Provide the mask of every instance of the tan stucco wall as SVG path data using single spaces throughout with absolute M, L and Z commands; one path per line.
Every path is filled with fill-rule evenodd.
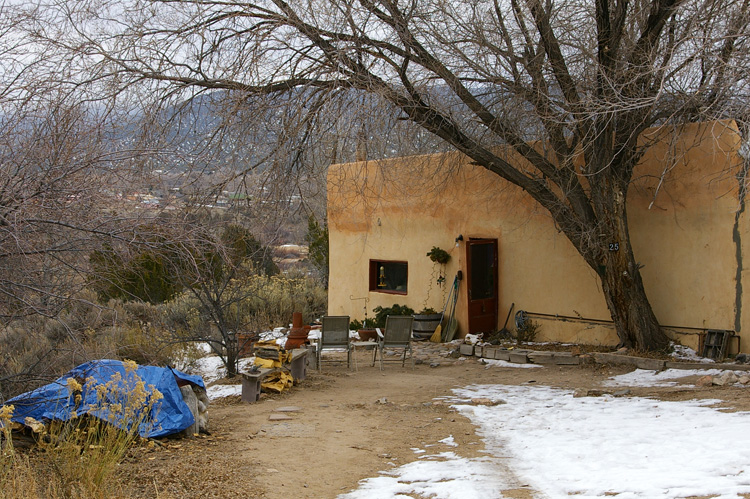
M 467 163 L 459 153 L 356 163 L 331 166 L 328 176 L 330 247 L 329 314 L 344 314 L 362 320 L 365 296 L 370 317 L 373 307 L 406 304 L 418 311 L 426 305 L 441 311 L 454 275 L 465 268 L 465 244 L 455 245 L 456 236 L 498 239 L 499 275 L 498 327 L 502 327 L 510 306 L 533 313 L 593 320 L 587 321 L 531 315 L 541 325 L 538 340 L 602 344 L 618 343 L 596 276 L 565 237 L 556 230 L 547 213 L 520 190 L 481 168 Z M 678 140 L 672 134 L 658 137 L 658 143 L 647 152 L 636 171 L 628 205 L 632 239 L 650 300 L 662 325 L 690 328 L 715 328 L 750 332 L 750 310 L 743 293 L 738 301 L 748 311 L 736 320 L 738 252 L 737 235 L 750 243 L 747 216 L 742 214 L 735 229 L 735 215 L 739 207 L 737 175 L 740 159 L 736 152 L 740 139 L 733 122 L 690 127 Z M 403 296 L 368 291 L 369 259 L 409 261 L 408 295 Z M 435 267 L 425 254 L 435 245 L 449 251 L 453 257 L 446 267 L 447 283 L 441 289 L 434 280 Z M 462 331 L 466 323 L 466 289 L 461 285 L 457 312 Z M 697 347 L 696 331 L 680 330 L 694 333 L 677 335 L 683 343 Z

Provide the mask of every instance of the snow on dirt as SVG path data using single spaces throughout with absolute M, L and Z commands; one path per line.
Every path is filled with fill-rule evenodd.
M 725 413 L 710 407 L 712 400 L 673 402 L 634 397 L 574 397 L 574 391 L 539 386 L 474 385 L 455 391 L 454 406 L 477 426 L 491 456 L 472 459 L 461 458 L 450 452 L 421 455 L 418 461 L 384 472 L 382 476 L 363 480 L 358 490 L 339 496 L 340 499 L 373 499 L 398 498 L 410 494 L 447 499 L 504 497 L 499 491 L 510 486 L 499 472 L 506 465 L 525 483 L 552 498 L 574 497 L 670 498 L 697 496 L 733 498 L 750 493 L 750 435 L 745 431 L 750 421 L 750 412 Z M 497 405 L 473 405 L 466 402 L 478 398 L 501 402 Z
M 750 412 L 728 412 L 714 406 L 717 401 L 710 399 L 673 401 L 634 396 L 618 397 L 606 394 L 598 397 L 579 397 L 573 390 L 548 386 L 492 384 L 475 384 L 453 389 L 450 405 L 473 423 L 485 445 L 486 455 L 469 458 L 457 454 L 459 445 L 450 434 L 439 441 L 440 446 L 412 447 L 417 460 L 401 465 L 393 463 L 378 475 L 361 480 L 356 489 L 339 495 L 338 499 L 382 499 L 414 497 L 434 497 L 442 499 L 503 498 L 502 490 L 525 488 L 535 491 L 527 497 L 562 498 L 572 496 L 582 499 L 611 496 L 622 498 L 672 498 L 695 497 L 739 498 L 750 492 Z M 686 377 L 722 374 L 720 370 L 669 370 L 658 372 L 638 370 L 606 379 L 604 387 L 672 387 Z M 221 366 L 208 357 L 199 368 L 207 383 L 221 377 Z M 214 385 L 209 388 L 211 399 L 240 394 L 239 385 Z M 542 366 L 483 360 L 486 369 L 528 369 Z M 476 399 L 489 400 L 489 404 L 471 403 Z

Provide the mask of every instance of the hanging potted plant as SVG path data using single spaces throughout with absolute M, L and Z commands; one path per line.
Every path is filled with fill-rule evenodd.
M 447 264 L 451 257 L 448 252 L 438 247 L 434 247 L 426 255 L 434 262 L 443 265 Z

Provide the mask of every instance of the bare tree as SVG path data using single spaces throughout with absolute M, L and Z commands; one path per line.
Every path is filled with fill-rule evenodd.
M 747 116 L 750 0 L 511 0 L 441 1 L 354 0 L 182 1 L 137 0 L 126 2 L 53 0 L 35 19 L 29 33 L 46 52 L 57 54 L 79 84 L 106 82 L 119 92 L 146 88 L 160 99 L 187 98 L 220 88 L 237 103 L 260 102 L 290 111 L 278 115 L 290 137 L 303 137 L 331 102 L 350 102 L 354 94 L 391 107 L 391 117 L 417 125 L 500 177 L 522 188 L 551 214 L 552 219 L 598 276 L 622 345 L 650 349 L 663 349 L 667 342 L 647 298 L 629 236 L 626 199 L 633 170 L 648 144 L 638 144 L 641 133 L 648 127 L 721 117 Z M 513 160 L 496 152 L 498 145 L 507 145 L 522 159 Z
M 90 359 L 84 331 L 93 326 L 93 321 L 87 323 L 82 312 L 76 316 L 76 309 L 96 308 L 94 315 L 104 310 L 85 289 L 94 280 L 89 263 L 90 252 L 112 245 L 131 241 L 148 230 L 158 212 L 144 207 L 133 195 L 142 184 L 142 164 L 149 159 L 150 152 L 134 148 L 132 141 L 123 139 L 132 117 L 115 109 L 115 102 L 102 93 L 95 103 L 87 92 L 71 92 L 64 73 L 27 37 L 18 30 L 25 16 L 4 4 L 0 11 L 0 213 L 0 398 L 33 382 L 52 379 L 79 362 Z

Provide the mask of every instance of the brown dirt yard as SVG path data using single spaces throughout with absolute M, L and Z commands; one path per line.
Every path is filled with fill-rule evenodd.
M 446 450 L 439 441 L 451 435 L 459 446 L 450 449 L 466 458 L 482 455 L 483 443 L 477 436 L 473 425 L 440 398 L 452 396 L 451 389 L 478 383 L 516 385 L 531 383 L 571 389 L 601 389 L 601 383 L 612 375 L 630 372 L 631 368 L 597 365 L 575 366 L 555 366 L 530 369 L 485 366 L 474 356 L 438 366 L 387 364 L 384 371 L 369 365 L 366 352 L 360 352 L 357 372 L 345 366 L 325 362 L 321 371 L 308 371 L 307 378 L 282 395 L 264 394 L 257 403 L 247 404 L 234 397 L 217 400 L 209 408 L 211 434 L 193 438 L 163 440 L 156 447 L 135 449 L 120 467 L 123 492 L 134 497 L 183 498 L 331 498 L 357 488 L 358 481 L 418 459 L 412 448 L 433 445 L 436 451 Z M 720 399 L 725 410 L 750 410 L 750 387 L 694 387 L 695 377 L 682 379 L 682 384 L 665 388 L 632 388 L 629 395 L 671 400 L 702 398 Z M 507 497 L 534 498 L 536 492 L 521 482 L 503 493 Z M 299 411 L 284 413 L 276 410 L 292 406 Z M 271 420 L 285 414 L 289 419 Z

